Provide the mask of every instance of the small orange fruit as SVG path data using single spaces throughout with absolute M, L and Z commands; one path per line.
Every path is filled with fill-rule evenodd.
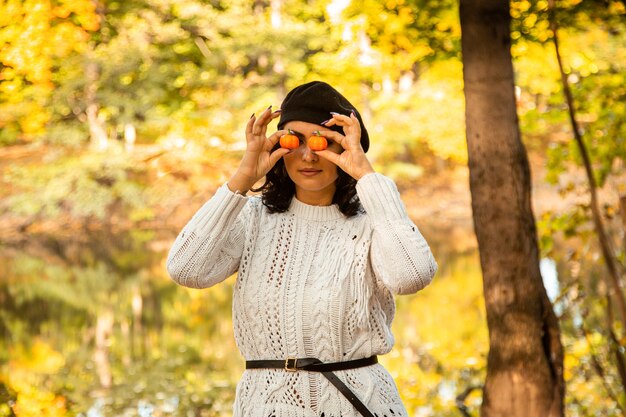
M 290 130 L 289 129 L 287 134 L 281 136 L 280 141 L 280 145 L 282 148 L 291 149 L 291 150 L 296 149 L 300 146 L 300 142 L 298 137 Z
M 328 145 L 327 139 L 323 136 L 321 136 L 319 131 L 314 131 L 315 135 L 308 138 L 308 139 L 307 143 L 309 148 L 314 151 L 319 151 L 327 149 Z

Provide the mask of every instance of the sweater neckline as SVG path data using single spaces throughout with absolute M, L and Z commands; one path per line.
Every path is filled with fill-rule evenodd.
M 288 211 L 296 216 L 307 220 L 318 221 L 336 220 L 344 216 L 336 203 L 329 206 L 316 206 L 303 203 L 294 196 L 292 200 Z

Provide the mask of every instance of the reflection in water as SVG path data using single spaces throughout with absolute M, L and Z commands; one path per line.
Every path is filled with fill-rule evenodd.
M 146 245 L 152 236 L 126 235 L 107 240 L 97 236 L 90 242 L 63 246 L 58 242 L 51 248 L 25 246 L 0 260 L 0 270 L 4 277 L 0 283 L 2 337 L 0 352 L 0 404 L 15 401 L 13 409 L 23 411 L 16 415 L 35 415 L 96 417 L 185 415 L 190 416 L 230 416 L 236 384 L 243 370 L 243 361 L 237 350 L 231 328 L 231 299 L 233 278 L 210 290 L 192 290 L 175 285 L 167 276 L 163 265 L 164 253 L 149 252 Z M 393 351 L 381 359 L 396 379 L 405 403 L 413 415 L 436 412 L 441 416 L 456 415 L 455 394 L 482 377 L 486 352 L 486 331 L 481 296 L 482 287 L 476 253 L 447 254 L 439 259 L 442 268 L 434 283 L 424 291 L 415 295 L 399 297 L 394 330 L 397 342 Z M 0 416 L 9 415 L 6 407 Z M 472 399 L 465 402 L 471 409 Z
M 37 416 L 79 415 L 88 417 L 154 415 L 172 414 L 201 416 L 224 415 L 233 399 L 239 364 L 227 355 L 236 350 L 230 334 L 230 287 L 226 285 L 209 291 L 187 291 L 175 285 L 164 273 L 163 254 L 149 251 L 146 244 L 154 237 L 150 234 L 130 233 L 126 235 L 90 236 L 79 241 L 56 241 L 52 238 L 36 238 L 17 249 L 3 250 L 0 265 L 0 415 Z

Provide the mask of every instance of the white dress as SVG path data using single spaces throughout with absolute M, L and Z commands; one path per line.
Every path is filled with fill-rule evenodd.
M 391 325 L 395 309 L 393 294 L 408 294 L 418 292 L 431 281 L 438 267 L 426 241 L 408 216 L 393 180 L 373 172 L 357 182 L 357 193 L 365 211 L 350 218 L 345 217 L 336 206 L 311 206 L 293 199 L 287 212 L 270 214 L 258 197 L 247 197 L 231 192 L 225 184 L 197 212 L 177 237 L 167 259 L 167 270 L 175 281 L 184 286 L 204 288 L 217 284 L 238 271 L 233 296 L 233 322 L 236 341 L 243 358 L 250 360 L 315 357 L 324 362 L 337 362 L 384 354 L 390 351 L 394 342 Z M 233 413 L 235 417 L 294 417 L 298 416 L 351 417 L 361 416 L 342 394 L 319 373 L 302 371 L 290 372 L 280 369 L 245 370 L 237 386 Z M 407 416 L 393 379 L 381 364 L 334 373 L 379 417 Z

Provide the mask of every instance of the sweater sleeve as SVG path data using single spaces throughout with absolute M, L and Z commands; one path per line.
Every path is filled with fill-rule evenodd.
M 417 292 L 430 283 L 436 272 L 438 267 L 428 244 L 417 227 L 409 218 L 396 186 L 392 180 L 378 173 L 364 175 L 357 183 L 357 192 L 362 204 L 371 220 L 373 229 L 370 257 L 375 276 L 394 294 L 409 294 Z
M 246 231 L 251 213 L 253 199 L 231 192 L 224 183 L 216 192 L 194 215 L 176 238 L 169 252 L 166 264 L 167 270 L 172 279 L 181 285 L 194 288 L 205 288 L 218 284 L 231 275 L 238 269 L 245 241 Z

